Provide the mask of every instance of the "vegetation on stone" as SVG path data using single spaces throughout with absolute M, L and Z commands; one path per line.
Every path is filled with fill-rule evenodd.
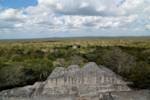
M 81 39 L 75 40 L 71 39 L 65 40 L 58 40 L 52 41 L 48 40 L 44 41 L 42 40 L 16 41 L 1 41 L 0 44 L 0 90 L 9 89 L 15 87 L 25 86 L 26 85 L 35 83 L 37 81 L 44 81 L 52 71 L 55 67 L 67 67 L 70 65 L 74 64 L 82 66 L 88 62 L 95 62 L 100 65 L 103 65 L 111 69 L 115 72 L 124 77 L 123 79 L 134 83 L 131 86 L 137 89 L 150 89 L 150 41 L 148 38 L 144 39 L 140 39 L 135 39 Z
M 107 68 L 103 66 L 99 66 L 94 62 L 90 62 L 86 64 L 81 68 L 77 65 L 71 65 L 66 68 L 62 67 L 56 67 L 53 71 L 49 76 L 46 81 L 41 82 L 37 82 L 33 85 L 17 88 L 5 90 L 1 92 L 0 93 L 0 99 L 3 100 L 149 100 L 150 96 L 150 92 L 149 90 L 145 90 L 135 91 L 130 88 L 127 86 L 128 82 L 123 81 L 121 76 L 118 75 L 108 68 Z

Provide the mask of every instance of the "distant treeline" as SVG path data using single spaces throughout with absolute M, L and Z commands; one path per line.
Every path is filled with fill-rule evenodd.
M 87 40 L 72 40 L 64 41 L 66 40 L 48 42 L 50 41 L 37 41 L 31 42 L 33 41 L 23 42 L 0 42 L 0 90 L 8 89 L 27 85 L 32 84 L 37 81 L 42 81 L 46 79 L 55 67 L 67 67 L 68 65 L 75 64 L 83 65 L 88 62 L 95 62 L 100 65 L 103 65 L 111 69 L 115 72 L 124 77 L 124 80 L 134 83 L 129 85 L 136 89 L 150 89 L 150 40 L 119 40 L 121 39 L 115 40 L 101 40 L 97 39 L 93 40 Z

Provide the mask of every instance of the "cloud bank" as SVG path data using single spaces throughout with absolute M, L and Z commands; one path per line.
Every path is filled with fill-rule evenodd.
M 73 36 L 70 34 L 79 33 L 86 35 L 95 35 L 93 34 L 101 36 L 104 32 L 106 36 L 113 35 L 117 32 L 121 35 L 138 35 L 138 33 L 149 35 L 150 27 L 150 1 L 148 0 L 38 0 L 38 5 L 34 6 L 30 6 L 26 8 L 18 9 L 9 8 L 5 9 L 0 9 L 0 34 L 11 34 L 15 33 L 16 34 L 32 34 L 33 36 L 36 34 L 42 36 L 42 34 L 49 36 L 54 36 L 56 37 L 60 35 L 57 33 L 64 33 L 62 36 L 66 33 L 70 36 Z

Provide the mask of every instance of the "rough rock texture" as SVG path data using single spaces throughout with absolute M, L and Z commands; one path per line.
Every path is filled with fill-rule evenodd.
M 150 100 L 150 91 L 146 90 L 140 90 L 142 91 L 137 91 L 123 92 L 112 92 L 111 94 L 113 98 L 113 100 Z
M 72 65 L 65 69 L 66 68 L 59 67 L 55 69 L 47 79 L 45 82 L 38 82 L 36 83 L 32 86 L 28 86 L 21 88 L 17 88 L 0 92 L 0 100 L 51 100 L 150 100 L 150 96 L 149 91 L 131 91 L 131 90 L 127 85 L 127 83 L 123 81 L 121 77 L 117 75 L 113 72 L 107 68 L 102 66 L 97 66 L 95 63 L 91 62 L 87 64 L 82 68 L 81 68 L 77 65 Z
M 52 73 L 48 78 L 44 87 L 43 86 L 43 91 L 41 95 L 74 95 L 74 94 L 82 96 L 89 95 L 94 95 L 98 93 L 98 94 L 102 92 L 119 91 L 127 91 L 131 90 L 127 87 L 126 82 L 123 81 L 120 77 L 116 76 L 113 72 L 108 69 L 101 66 L 102 67 L 98 67 L 95 63 L 88 63 L 82 68 L 78 68 L 80 67 L 76 65 L 72 65 L 70 66 L 66 69 L 60 67 L 55 69 Z

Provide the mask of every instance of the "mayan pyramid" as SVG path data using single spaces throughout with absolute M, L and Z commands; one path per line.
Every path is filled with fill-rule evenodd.
M 99 66 L 95 63 L 93 62 L 88 63 L 82 67 L 77 66 L 79 65 L 72 65 L 67 68 L 59 67 L 55 68 L 53 72 L 51 74 L 47 79 L 46 81 L 42 82 L 38 82 L 31 86 L 27 86 L 20 88 L 18 88 L 7 90 L 0 92 L 0 98 L 1 96 L 12 97 L 24 97 L 45 96 L 53 97 L 70 96 L 80 96 L 78 97 L 86 96 L 90 96 L 97 95 L 105 93 L 115 92 L 126 91 L 130 91 L 130 89 L 127 85 L 127 83 L 123 81 L 121 77 L 115 74 L 114 72 L 107 68 L 103 66 Z

